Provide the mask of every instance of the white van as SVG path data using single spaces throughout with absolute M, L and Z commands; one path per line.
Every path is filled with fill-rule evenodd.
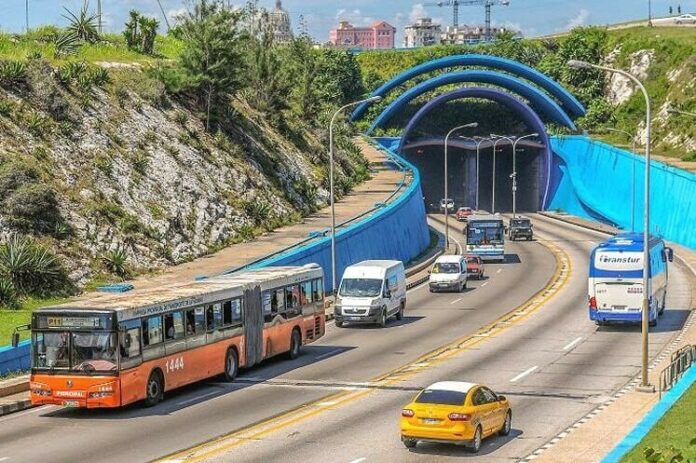
M 468 279 L 466 258 L 461 255 L 444 255 L 438 257 L 430 271 L 429 282 L 430 293 L 441 290 L 452 290 L 460 292 L 467 288 L 467 279 Z
M 401 261 L 385 260 L 372 260 L 360 262 L 345 269 L 339 288 L 334 309 L 335 325 L 340 328 L 346 323 L 371 323 L 384 327 L 389 317 L 394 316 L 400 321 L 403 317 L 406 301 L 406 280 L 404 266 Z

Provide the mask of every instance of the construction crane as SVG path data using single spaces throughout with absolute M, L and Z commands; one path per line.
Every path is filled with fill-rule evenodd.
M 483 5 L 485 9 L 485 34 L 487 42 L 491 40 L 491 7 L 495 5 L 502 5 L 507 6 L 511 2 L 508 0 L 446 0 L 435 3 L 427 3 L 423 6 L 428 6 L 447 7 L 451 6 L 453 11 L 453 27 L 458 27 L 459 23 L 459 6 L 478 6 Z

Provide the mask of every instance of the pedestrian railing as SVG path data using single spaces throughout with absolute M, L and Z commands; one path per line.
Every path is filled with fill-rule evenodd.
M 336 225 L 337 230 L 343 229 L 365 217 L 370 215 L 383 208 L 395 200 L 403 189 L 410 185 L 410 178 L 412 175 L 411 168 L 407 165 L 397 156 L 390 151 L 377 144 L 372 141 L 368 141 L 375 148 L 384 153 L 387 158 L 387 162 L 395 166 L 396 170 L 402 173 L 402 179 L 396 185 L 395 189 L 382 201 L 375 203 L 373 207 Z M 299 248 L 324 237 L 331 233 L 331 228 L 318 231 L 310 232 L 309 236 L 305 239 L 283 248 L 255 259 L 237 267 L 222 272 L 223 275 L 234 273 L 245 270 L 268 259 L 285 254 L 295 249 Z
M 670 364 L 661 372 L 659 381 L 660 397 L 661 397 L 663 393 L 671 389 L 674 385 L 692 365 L 692 364 L 696 362 L 696 345 L 687 345 L 672 354 Z

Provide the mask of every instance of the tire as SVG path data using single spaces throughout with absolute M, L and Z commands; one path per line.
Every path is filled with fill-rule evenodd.
M 156 370 L 151 372 L 151 373 L 146 384 L 146 391 L 145 406 L 150 407 L 154 406 L 158 403 L 163 399 L 163 382 L 161 374 L 159 371 Z
M 335 326 L 339 328 L 342 328 L 344 325 L 345 324 L 341 321 L 335 321 Z
M 470 452 L 473 453 L 478 453 L 480 449 L 482 440 L 482 432 L 480 424 L 476 429 L 473 440 L 469 447 Z
M 659 310 L 658 315 L 658 316 L 662 316 L 664 313 L 666 306 L 666 291 L 663 297 L 662 303 Z
M 386 327 L 387 319 L 386 307 L 385 309 L 384 307 L 381 313 L 381 316 L 378 322 L 378 326 L 381 328 L 382 328 Z
M 294 359 L 298 358 L 301 352 L 301 346 L 302 344 L 300 332 L 296 329 L 293 329 L 291 336 L 290 343 L 290 349 L 287 355 L 289 359 Z
M 223 375 L 226 382 L 233 382 L 238 372 L 239 364 L 237 352 L 233 348 L 229 348 L 226 353 L 224 373 Z
M 403 320 L 404 316 L 404 305 L 403 302 L 400 306 L 399 310 L 396 315 L 396 320 L 400 321 Z
M 402 439 L 402 441 L 405 447 L 409 449 L 414 448 L 416 447 L 417 443 L 418 442 L 414 439 Z
M 504 436 L 506 436 L 510 434 L 511 428 L 511 413 L 508 409 L 503 426 L 499 432 L 499 435 Z
M 657 325 L 657 319 L 656 319 L 652 321 L 649 321 L 649 327 L 656 327 Z

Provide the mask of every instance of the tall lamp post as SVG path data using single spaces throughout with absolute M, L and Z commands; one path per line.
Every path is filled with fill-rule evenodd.
M 650 217 L 650 178 L 651 146 L 650 140 L 651 134 L 651 108 L 649 95 L 644 86 L 637 77 L 625 71 L 604 66 L 597 65 L 578 60 L 568 60 L 567 65 L 574 69 L 584 69 L 593 68 L 621 75 L 634 82 L 644 95 L 646 106 L 646 121 L 645 166 L 644 189 L 643 246 L 643 296 L 641 329 L 642 333 L 642 358 L 641 383 L 638 390 L 645 392 L 654 392 L 654 386 L 649 384 L 648 371 L 648 324 L 650 299 L 648 286 L 650 282 L 648 273 L 649 257 Z
M 377 102 L 381 100 L 382 96 L 375 96 L 369 98 L 347 104 L 339 108 L 333 115 L 330 121 L 329 132 L 330 137 L 329 142 L 330 180 L 330 195 L 331 217 L 331 256 L 332 278 L 332 291 L 335 292 L 337 290 L 336 285 L 336 226 L 334 191 L 334 155 L 333 128 L 336 117 L 343 111 L 348 108 L 359 105 L 365 102 Z
M 491 138 L 495 140 L 493 147 L 493 158 L 492 181 L 492 200 L 491 213 L 495 215 L 495 198 L 496 176 L 496 153 L 498 141 L 507 140 L 510 144 L 514 146 L 514 142 L 512 138 L 495 134 L 491 134 Z
M 488 137 L 480 137 L 480 139 L 477 143 L 476 154 L 476 187 L 475 208 L 477 212 L 479 209 L 479 195 L 480 189 L 479 185 L 480 185 L 479 179 L 480 153 L 480 148 L 481 144 L 485 141 L 492 141 L 492 138 Z
M 444 203 L 445 211 L 445 242 L 446 250 L 449 250 L 449 227 L 448 190 L 448 141 L 453 132 L 467 128 L 478 127 L 478 122 L 474 122 L 455 127 L 448 132 L 445 138 L 444 145 L 444 195 L 445 205 Z
M 631 231 L 634 232 L 635 230 L 635 208 L 636 204 L 635 183 L 635 174 L 636 162 L 635 157 L 633 157 L 632 164 L 632 173 L 631 196 Z M 631 149 L 633 154 L 636 155 L 636 146 L 635 139 L 634 135 L 629 132 L 623 130 L 607 127 L 602 128 L 607 131 L 619 133 L 626 135 L 631 141 Z
M 516 200 L 517 182 L 516 159 L 516 147 L 518 142 L 524 139 L 538 136 L 538 133 L 532 133 L 516 138 L 513 144 L 513 155 L 512 178 L 513 182 L 512 187 L 512 197 L 513 201 L 512 208 L 513 218 L 517 217 L 516 216 Z

